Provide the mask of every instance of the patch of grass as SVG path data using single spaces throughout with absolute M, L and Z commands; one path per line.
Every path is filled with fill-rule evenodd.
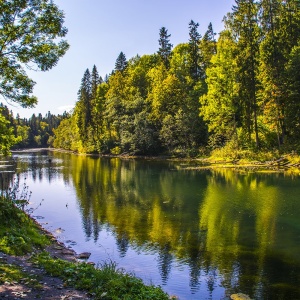
M 12 255 L 22 255 L 32 251 L 37 248 L 41 249 L 51 242 L 49 240 L 45 235 L 40 234 L 40 230 L 33 220 L 31 220 L 25 212 L 15 206 L 15 204 L 6 197 L 0 195 L 0 251 Z
M 217 161 L 222 160 L 226 161 L 231 160 L 242 160 L 246 163 L 248 163 L 254 161 L 258 161 L 263 162 L 277 159 L 281 156 L 277 150 L 271 151 L 256 151 L 239 149 L 235 148 L 231 148 L 230 146 L 224 146 L 223 148 L 219 148 L 212 151 L 210 156 L 209 159 L 212 160 Z
M 39 282 L 38 276 L 31 274 L 25 272 L 18 266 L 13 265 L 4 263 L 0 261 L 0 284 L 9 283 L 16 283 L 21 282 L 25 284 L 26 286 L 34 288 L 42 288 L 42 286 Z
M 97 299 L 126 299 L 130 300 L 139 299 L 160 299 L 158 300 L 170 299 L 168 295 L 159 287 L 156 287 L 152 285 L 148 286 L 143 283 L 141 279 L 135 277 L 134 275 L 125 273 L 125 271 L 117 268 L 116 264 L 112 262 L 102 264 L 96 268 L 95 267 L 85 263 L 73 263 L 57 259 L 51 258 L 48 253 L 43 252 L 35 257 L 35 261 L 44 268 L 47 272 L 53 276 L 57 276 L 63 279 L 68 287 L 69 286 L 84 290 L 90 293 Z

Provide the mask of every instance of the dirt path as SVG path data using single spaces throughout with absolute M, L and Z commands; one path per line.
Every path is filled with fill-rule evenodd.
M 37 284 L 32 284 L 32 282 L 28 282 L 28 277 L 22 279 L 18 282 L 6 282 L 0 285 L 0 299 L 7 299 L 11 300 L 24 299 L 51 299 L 55 300 L 72 299 L 91 299 L 90 295 L 82 291 L 79 291 L 64 285 L 64 283 L 61 279 L 47 275 L 43 269 L 30 262 L 30 255 L 19 257 L 7 255 L 0 252 L 0 262 L 3 264 L 8 264 L 20 267 L 22 271 L 32 276 L 33 275 L 38 279 Z M 51 256 L 71 261 L 75 260 L 76 253 L 72 250 L 68 249 L 62 244 L 58 242 L 54 242 L 52 245 L 47 247 L 46 250 Z

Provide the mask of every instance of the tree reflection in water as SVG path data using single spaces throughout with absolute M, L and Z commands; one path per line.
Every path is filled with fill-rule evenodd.
M 115 158 L 97 158 L 59 153 L 51 153 L 51 166 L 46 155 L 37 155 L 18 161 L 18 172 L 30 174 L 34 180 L 61 178 L 66 183 L 74 186 L 81 213 L 82 223 L 87 239 L 93 238 L 95 244 L 104 227 L 109 227 L 114 236 L 120 257 L 125 259 L 130 248 L 146 252 L 156 253 L 159 273 L 164 285 L 168 283 L 171 273 L 179 265 L 189 266 L 189 285 L 193 294 L 204 287 L 211 297 L 221 284 L 226 290 L 226 295 L 241 291 L 257 299 L 280 297 L 285 298 L 300 298 L 300 277 L 300 260 L 298 255 L 300 227 L 296 216 L 300 214 L 300 203 L 297 199 L 300 192 L 300 178 L 292 179 L 281 174 L 255 174 L 246 172 L 242 174 L 226 169 L 211 171 L 194 171 L 180 170 L 178 163 L 140 160 L 123 160 Z

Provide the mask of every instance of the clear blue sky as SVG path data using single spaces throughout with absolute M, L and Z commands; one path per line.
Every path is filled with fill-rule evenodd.
M 199 33 L 203 36 L 210 21 L 218 34 L 223 28 L 222 18 L 230 11 L 235 0 L 104 0 L 56 0 L 54 1 L 65 14 L 65 24 L 69 31 L 67 37 L 71 48 L 53 69 L 45 73 L 41 72 L 27 72 L 36 82 L 34 93 L 39 99 L 38 105 L 33 109 L 25 109 L 9 106 L 15 114 L 19 113 L 21 117 L 29 117 L 34 113 L 40 113 L 44 115 L 49 111 L 54 114 L 62 113 L 64 109 L 74 105 L 77 99 L 77 94 L 84 71 L 89 67 L 90 71 L 95 63 L 99 73 L 103 77 L 114 69 L 115 61 L 120 52 L 123 51 L 128 59 L 136 55 L 153 54 L 158 50 L 159 29 L 164 26 L 168 29 L 168 33 L 171 34 L 170 41 L 175 46 L 180 43 L 188 41 L 188 25 L 191 19 L 199 23 Z

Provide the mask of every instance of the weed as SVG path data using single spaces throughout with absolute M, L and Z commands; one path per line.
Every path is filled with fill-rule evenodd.
M 19 182 L 17 179 L 10 188 L 1 191 L 0 198 L 0 250 L 8 254 L 21 255 L 29 252 L 36 248 L 40 248 L 49 243 L 47 237 L 40 234 L 40 230 L 31 218 L 26 213 L 25 208 L 29 201 L 31 193 L 25 183 L 21 189 L 19 189 Z
M 52 258 L 47 253 L 43 252 L 35 257 L 34 260 L 46 270 L 50 274 L 61 278 L 65 281 L 65 285 L 72 286 L 78 289 L 85 290 L 92 294 L 96 299 L 150 299 L 169 299 L 169 296 L 159 287 L 144 285 L 141 279 L 137 278 L 132 274 L 128 274 L 122 269 L 118 269 L 116 263 L 112 262 L 106 262 L 100 265 L 96 269 L 95 267 L 85 263 L 74 263 Z
M 6 189 L 0 191 L 1 192 L 0 197 L 7 201 L 8 201 L 12 202 L 15 206 L 23 210 L 24 211 L 26 206 L 28 205 L 31 197 L 32 192 L 28 190 L 30 189 L 29 188 L 26 183 L 25 181 L 21 187 L 20 188 L 20 183 L 18 177 L 16 179 L 15 177 L 11 185 Z

